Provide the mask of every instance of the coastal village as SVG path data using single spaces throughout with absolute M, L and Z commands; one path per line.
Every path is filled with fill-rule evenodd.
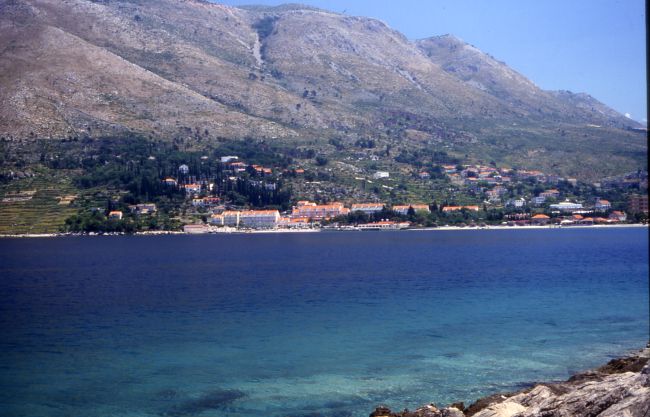
M 227 175 L 219 185 L 214 178 L 194 176 L 187 164 L 178 166 L 178 176 L 161 178 L 164 187 L 183 193 L 187 209 L 182 227 L 183 232 L 195 234 L 219 232 L 285 230 L 290 231 L 343 230 L 399 230 L 422 227 L 451 227 L 468 228 L 540 226 L 553 227 L 627 224 L 638 218 L 647 219 L 648 207 L 647 194 L 630 194 L 624 204 L 624 210 L 619 203 L 616 208 L 605 198 L 597 197 L 587 200 L 573 197 L 573 189 L 579 185 L 576 179 L 556 176 L 533 170 L 517 170 L 492 166 L 445 164 L 433 167 L 453 186 L 464 188 L 478 197 L 474 204 L 455 204 L 446 202 L 405 201 L 398 205 L 382 201 L 323 201 L 297 200 L 287 211 L 274 206 L 258 208 L 238 205 L 224 197 L 221 191 L 230 184 L 245 182 L 247 186 L 268 192 L 278 190 L 278 178 L 283 175 L 300 176 L 305 174 L 305 170 L 297 167 L 279 172 L 273 168 L 245 162 L 237 156 L 222 156 L 219 161 Z M 158 210 L 155 202 L 128 205 L 128 210 L 111 210 L 107 214 L 108 221 L 122 221 L 126 216 L 155 217 Z M 647 191 L 647 173 L 642 172 L 599 187 L 634 187 Z M 378 171 L 371 175 L 374 182 L 390 179 L 391 172 Z M 415 173 L 420 180 L 427 181 L 432 176 L 428 170 L 422 170 Z M 533 192 L 523 190 L 521 183 L 534 185 Z

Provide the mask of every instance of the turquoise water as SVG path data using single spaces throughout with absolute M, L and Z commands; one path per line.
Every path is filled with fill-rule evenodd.
M 648 229 L 603 229 L 330 233 L 209 236 L 120 237 L 0 240 L 0 352 L 0 403 L 3 416 L 367 416 L 377 404 L 410 409 L 432 401 L 441 404 L 462 400 L 468 403 L 485 394 L 522 388 L 535 381 L 561 379 L 643 345 L 648 341 Z

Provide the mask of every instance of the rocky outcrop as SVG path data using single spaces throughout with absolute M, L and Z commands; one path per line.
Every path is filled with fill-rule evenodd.
M 552 417 L 650 417 L 650 349 L 650 343 L 647 348 L 632 356 L 613 360 L 598 369 L 575 375 L 565 382 L 536 384 L 533 388 L 513 393 L 497 394 L 483 398 L 466 408 L 460 403 L 439 409 L 433 404 L 411 411 L 393 412 L 385 407 L 378 407 L 369 417 Z

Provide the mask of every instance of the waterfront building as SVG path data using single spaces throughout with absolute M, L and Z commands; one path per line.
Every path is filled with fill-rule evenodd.
M 532 216 L 531 220 L 533 224 L 538 225 L 546 225 L 550 221 L 550 217 L 544 214 L 537 214 L 533 216 Z
M 212 214 L 210 218 L 210 224 L 221 226 L 225 225 L 224 224 L 224 218 L 223 214 Z
M 244 227 L 256 229 L 265 229 L 278 227 L 280 216 L 278 210 L 249 210 L 240 212 L 239 217 L 239 225 Z
M 225 211 L 222 213 L 223 219 L 223 225 L 228 226 L 236 227 L 239 226 L 240 220 L 240 211 Z
M 363 224 L 359 224 L 357 227 L 361 230 L 396 230 L 408 228 L 410 226 L 410 222 L 380 221 L 378 222 L 369 223 Z
M 615 221 L 625 222 L 627 220 L 627 216 L 626 213 L 619 211 L 613 211 L 608 217 L 610 220 Z
M 328 204 L 319 205 L 313 202 L 305 201 L 299 201 L 296 206 L 293 207 L 292 212 L 292 217 L 304 217 L 316 220 L 326 219 L 349 214 L 350 209 L 344 207 L 342 203 L 338 202 L 335 202 Z

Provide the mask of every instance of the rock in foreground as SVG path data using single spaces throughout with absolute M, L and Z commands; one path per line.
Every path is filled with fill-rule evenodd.
M 378 407 L 369 417 L 515 417 L 645 417 L 650 416 L 650 350 L 650 343 L 647 348 L 632 356 L 611 361 L 606 365 L 595 370 L 575 375 L 565 382 L 536 384 L 533 388 L 513 393 L 498 394 L 483 398 L 466 408 L 460 403 L 439 409 L 433 404 L 411 411 L 393 412 L 385 407 Z

